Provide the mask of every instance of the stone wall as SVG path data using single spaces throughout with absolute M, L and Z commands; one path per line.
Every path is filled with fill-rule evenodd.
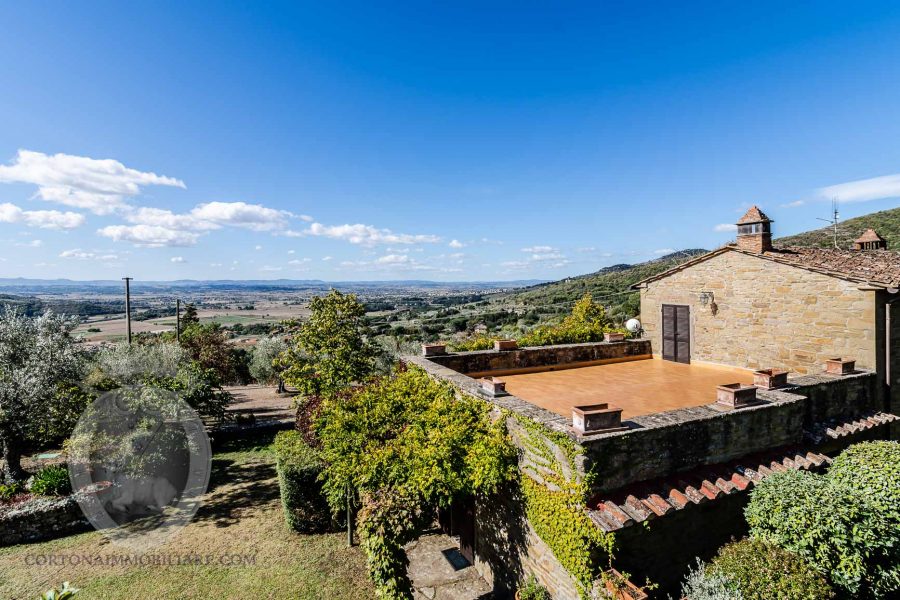
M 475 567 L 485 580 L 492 585 L 494 596 L 497 600 L 512 599 L 518 586 L 530 575 L 534 575 L 538 582 L 548 590 L 554 600 L 580 600 L 577 583 L 559 562 L 545 542 L 535 533 L 525 517 L 523 502 L 519 494 L 513 491 L 492 497 L 478 503 L 476 507 L 476 556 Z
M 801 374 L 820 372 L 825 359 L 836 356 L 855 358 L 859 367 L 874 370 L 876 366 L 876 292 L 859 290 L 859 284 L 736 252 L 730 251 L 714 256 L 660 280 L 650 282 L 641 294 L 641 321 L 656 353 L 661 351 L 661 308 L 663 304 L 689 305 L 691 309 L 691 359 L 746 368 L 785 368 Z M 701 291 L 713 292 L 716 311 L 698 302 Z
M 595 435 L 582 440 L 587 460 L 584 467 L 595 472 L 594 491 L 605 491 L 709 464 L 715 464 L 778 447 L 803 443 L 804 430 L 811 430 L 815 424 L 831 419 L 842 419 L 873 410 L 881 410 L 883 404 L 878 377 L 873 373 L 859 373 L 843 377 L 823 375 L 805 376 L 791 380 L 792 386 L 783 390 L 759 391 L 758 396 L 765 404 L 733 411 L 719 411 L 712 405 L 682 409 L 631 418 L 634 428 L 626 432 Z
M 5 546 L 56 538 L 89 529 L 89 525 L 74 495 L 61 498 L 36 498 L 2 514 L 0 518 L 0 546 Z
M 521 348 L 509 351 L 497 351 L 493 350 L 447 354 L 427 357 L 434 363 L 464 374 L 480 374 L 491 372 L 498 374 L 505 372 L 535 369 L 549 370 L 553 367 L 571 366 L 582 366 L 586 363 L 599 363 L 605 361 L 616 361 L 649 356 L 651 352 L 650 342 L 646 340 L 630 340 L 622 342 L 602 342 Z
M 890 382 L 891 397 L 890 404 L 891 412 L 900 415 L 900 299 L 893 303 L 895 304 L 889 305 L 891 311 L 890 315 L 891 325 L 891 348 Z

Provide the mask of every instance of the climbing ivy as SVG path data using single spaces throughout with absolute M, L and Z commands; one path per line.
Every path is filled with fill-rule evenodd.
M 584 450 L 564 434 L 552 431 L 525 417 L 515 414 L 515 421 L 521 426 L 514 432 L 524 452 L 521 465 L 520 488 L 524 498 L 526 516 L 537 534 L 551 549 L 557 559 L 578 582 L 583 596 L 587 597 L 598 574 L 601 556 L 611 556 L 615 536 L 603 532 L 590 520 L 585 509 L 592 474 L 583 475 L 579 473 L 577 461 Z

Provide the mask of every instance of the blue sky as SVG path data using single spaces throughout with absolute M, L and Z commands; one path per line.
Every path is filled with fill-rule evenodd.
M 615 263 L 643 261 L 671 249 L 718 246 L 734 236 L 727 228 L 753 203 L 774 217 L 776 236 L 817 227 L 837 195 L 845 218 L 900 205 L 900 4 L 890 3 L 453 3 L 440 7 L 418 3 L 7 3 L 0 12 L 0 276 L 165 279 L 272 278 L 485 280 L 565 277 Z

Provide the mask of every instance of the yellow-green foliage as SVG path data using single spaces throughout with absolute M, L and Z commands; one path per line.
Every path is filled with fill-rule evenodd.
M 624 330 L 614 328 L 602 305 L 594 302 L 590 294 L 585 294 L 574 306 L 571 314 L 563 319 L 559 324 L 540 326 L 520 337 L 518 341 L 520 346 L 539 346 L 569 343 L 580 343 L 600 341 L 604 338 L 604 333 L 611 332 L 624 332 Z
M 523 462 L 520 486 L 524 498 L 527 517 L 538 536 L 550 547 L 555 556 L 582 587 L 582 593 L 586 595 L 599 572 L 600 558 L 611 555 L 615 536 L 603 532 L 591 521 L 585 510 L 590 480 L 579 478 L 575 462 L 582 449 L 564 435 L 552 432 L 527 418 L 515 417 L 525 433 L 519 438 L 527 452 Z
M 364 503 L 358 519 L 371 574 L 379 598 L 410 598 L 403 545 L 419 530 L 414 517 L 423 514 L 432 515 L 435 507 L 448 507 L 456 497 L 494 493 L 513 478 L 515 471 L 515 450 L 509 441 L 504 421 L 491 419 L 491 406 L 486 402 L 466 396 L 459 397 L 450 384 L 435 381 L 419 368 L 398 368 L 392 376 L 379 379 L 351 393 L 326 400 L 317 427 L 326 464 L 324 474 L 326 494 L 335 510 L 343 506 L 348 489 L 356 490 Z
M 486 335 L 478 335 L 459 341 L 453 342 L 450 346 L 453 351 L 463 352 L 494 349 L 494 338 Z

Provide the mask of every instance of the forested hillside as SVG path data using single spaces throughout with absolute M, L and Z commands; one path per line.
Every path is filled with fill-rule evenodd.
M 900 249 L 900 208 L 897 208 L 865 215 L 841 222 L 838 226 L 838 247 L 847 249 L 853 241 L 867 228 L 873 228 L 888 241 L 889 249 Z M 787 246 L 822 247 L 833 247 L 834 243 L 833 227 L 825 227 L 820 229 L 780 238 L 775 241 L 776 245 Z

